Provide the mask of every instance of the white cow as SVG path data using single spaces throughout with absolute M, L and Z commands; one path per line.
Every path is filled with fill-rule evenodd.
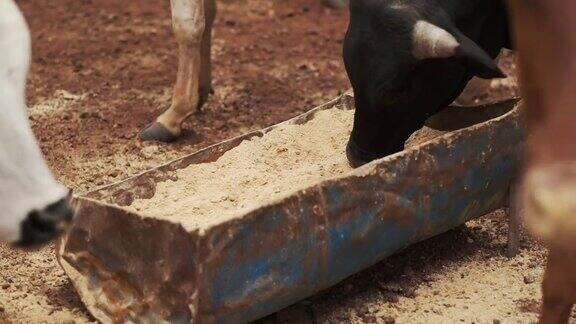
M 196 109 L 200 109 L 209 95 L 212 91 L 211 66 L 211 45 L 212 29 L 216 13 L 216 5 L 215 0 L 171 0 L 172 22 L 173 28 L 178 44 L 178 57 L 179 61 L 176 84 L 174 88 L 171 106 L 157 118 L 155 122 L 148 126 L 140 135 L 141 140 L 154 140 L 171 142 L 181 135 L 181 126 L 185 119 L 191 115 Z M 321 0 L 325 5 L 337 8 L 342 8 L 348 4 L 348 0 Z
M 13 0 L 0 0 L 0 240 L 22 246 L 43 243 L 53 238 L 62 226 L 71 220 L 72 214 L 69 204 L 69 191 L 55 180 L 44 160 L 29 124 L 25 109 L 25 86 L 30 58 L 30 38 L 27 25 L 21 13 Z

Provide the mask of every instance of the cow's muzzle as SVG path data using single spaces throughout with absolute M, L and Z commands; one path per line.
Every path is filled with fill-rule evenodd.
M 50 241 L 56 237 L 69 225 L 73 218 L 73 213 L 68 197 L 61 200 L 48 206 L 42 210 L 35 210 L 29 213 L 26 218 L 22 221 L 20 239 L 15 245 L 19 247 L 29 247 L 46 243 Z
M 348 161 L 351 167 L 356 168 L 373 161 L 398 152 L 403 150 L 403 147 L 399 147 L 393 146 L 388 150 L 384 152 L 376 153 L 371 152 L 362 148 L 356 144 L 352 137 L 350 137 L 346 149 L 346 153 Z

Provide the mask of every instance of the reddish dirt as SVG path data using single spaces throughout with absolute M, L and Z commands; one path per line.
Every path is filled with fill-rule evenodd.
M 341 44 L 347 21 L 347 12 L 323 8 L 318 0 L 297 0 L 287 1 L 253 0 L 219 1 L 219 11 L 215 26 L 213 51 L 215 93 L 208 102 L 203 113 L 192 116 L 185 124 L 185 136 L 175 144 L 143 143 L 137 139 L 138 132 L 168 106 L 177 63 L 167 1 L 67 0 L 18 0 L 32 29 L 34 58 L 28 85 L 28 99 L 32 124 L 49 164 L 59 180 L 80 193 L 118 180 L 225 139 L 290 118 L 334 97 L 349 88 L 341 60 Z M 512 277 L 515 272 L 530 271 L 538 279 L 542 264 L 542 248 L 525 248 L 520 259 L 509 261 L 502 258 L 504 232 L 502 215 L 495 214 L 477 224 L 443 236 L 410 250 L 350 279 L 330 290 L 278 314 L 268 320 L 281 321 L 299 316 L 298 310 L 304 308 L 304 320 L 315 318 L 317 322 L 389 322 L 394 318 L 403 321 L 402 314 L 428 309 L 431 300 L 439 298 L 432 288 L 431 297 L 426 295 L 425 287 L 444 287 L 437 290 L 448 299 L 453 295 L 453 279 L 446 274 L 446 269 L 476 268 L 494 271 L 495 264 Z M 84 309 L 70 283 L 56 263 L 51 245 L 36 252 L 13 251 L 0 246 L 0 288 L 0 322 L 81 322 L 93 320 Z M 509 97 L 517 93 L 515 82 L 475 82 L 460 103 L 471 103 Z M 531 289 L 506 297 L 507 287 L 501 282 L 497 297 L 510 300 L 515 306 L 508 316 L 516 320 L 533 318 L 538 305 L 535 295 L 538 283 L 532 283 Z M 502 319 L 507 312 L 488 306 L 487 315 Z M 481 318 L 463 308 L 458 310 L 465 319 Z M 508 54 L 503 63 L 514 74 L 513 62 Z M 485 299 L 492 298 L 493 285 L 478 287 L 488 291 Z M 444 309 L 448 321 L 459 320 Z M 410 292 L 414 289 L 423 290 L 420 297 Z M 514 289 L 525 283 L 509 282 Z M 410 302 L 415 300 L 422 306 L 416 309 Z M 471 240 L 476 243 L 458 248 Z
M 60 89 L 87 96 L 61 113 L 34 120 L 35 129 L 49 161 L 59 176 L 69 180 L 70 185 L 84 190 L 132 174 L 136 169 L 118 165 L 117 172 L 110 174 L 110 165 L 98 170 L 83 170 L 72 163 L 70 157 L 81 157 L 85 162 L 123 154 L 138 154 L 147 145 L 137 141 L 138 132 L 169 105 L 171 89 L 177 68 L 176 45 L 172 36 L 168 1 L 142 1 L 120 2 L 112 0 L 94 1 L 87 0 L 19 1 L 33 31 L 34 62 L 28 89 L 30 106 L 51 97 Z M 288 2 L 243 1 L 220 3 L 214 34 L 214 85 L 217 93 L 209 100 L 204 113 L 193 116 L 185 123 L 186 136 L 176 143 L 161 148 L 182 155 L 252 129 L 258 129 L 295 115 L 338 94 L 349 87 L 340 59 L 341 41 L 346 24 L 346 12 L 326 9 L 314 0 L 299 0 Z

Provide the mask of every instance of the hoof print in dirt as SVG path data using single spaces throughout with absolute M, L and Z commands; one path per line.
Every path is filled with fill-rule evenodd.
M 166 143 L 172 142 L 179 137 L 173 134 L 165 127 L 161 123 L 155 122 L 150 125 L 143 130 L 140 135 L 140 139 L 143 141 L 151 141 L 156 140 L 154 141 L 168 142 Z

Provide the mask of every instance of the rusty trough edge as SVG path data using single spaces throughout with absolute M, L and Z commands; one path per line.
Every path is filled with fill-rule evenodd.
M 145 221 L 140 216 L 109 204 L 125 189 L 139 184 L 138 178 L 147 178 L 152 172 L 151 182 L 160 181 L 173 170 L 216 158 L 248 137 L 263 135 L 275 126 L 221 143 L 119 183 L 99 189 L 75 201 L 82 214 L 71 233 L 62 239 L 57 248 L 58 261 L 70 278 L 90 312 L 101 321 L 236 323 L 257 319 L 328 287 L 373 264 L 404 247 L 448 230 L 472 218 L 479 217 L 503 205 L 507 194 L 507 177 L 512 177 L 524 137 L 516 101 L 508 101 L 517 108 L 489 121 L 453 132 L 364 166 L 342 177 L 325 181 L 235 219 L 210 228 L 204 233 L 187 233 L 178 225 L 163 220 Z M 112 221 L 130 229 L 107 239 L 114 244 L 148 244 L 140 256 L 115 255 L 116 245 L 107 246 L 102 234 L 92 232 L 106 229 Z M 320 110 L 343 104 L 349 108 L 353 98 L 349 95 L 344 95 L 286 122 L 304 122 Z M 500 163 L 489 168 L 452 163 L 459 153 L 464 160 L 491 159 Z M 429 184 L 422 178 L 430 166 L 441 173 L 438 184 Z M 161 257 L 167 249 L 181 251 L 177 259 L 186 262 L 174 263 Z M 491 138 L 506 135 L 505 143 L 511 147 L 491 146 Z M 97 299 L 111 297 L 117 309 L 112 311 Z M 124 256 L 136 264 L 145 260 L 155 263 L 149 268 L 142 262 L 139 269 L 129 262 L 122 264 Z M 102 290 L 101 278 L 110 279 L 106 291 Z M 463 204 L 453 203 L 454 195 L 462 197 Z M 469 141 L 473 148 L 469 150 L 459 142 Z M 454 142 L 465 151 L 450 150 Z M 455 171 L 462 179 L 453 179 Z

